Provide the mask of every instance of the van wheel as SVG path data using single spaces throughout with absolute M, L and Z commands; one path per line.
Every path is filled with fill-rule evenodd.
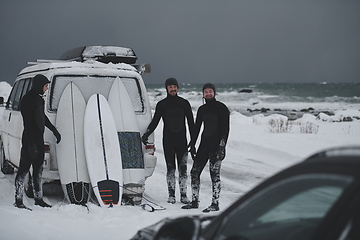
M 33 185 L 33 179 L 29 171 L 25 178 L 24 183 L 24 187 L 26 196 L 30 198 L 34 198 Z
M 0 157 L 1 171 L 5 174 L 13 174 L 14 172 L 14 167 L 6 160 L 5 156 L 4 147 L 2 143 L 1 142 L 0 153 Z

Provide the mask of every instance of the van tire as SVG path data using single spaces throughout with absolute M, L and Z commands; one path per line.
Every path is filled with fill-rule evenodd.
M 29 171 L 25 178 L 24 183 L 24 188 L 26 196 L 30 198 L 34 198 L 33 185 L 33 179 Z
M 0 157 L 1 171 L 5 174 L 13 174 L 14 172 L 14 167 L 7 161 L 9 160 L 6 160 L 5 156 L 4 147 L 1 140 L 0 139 L 1 144 L 0 151 Z

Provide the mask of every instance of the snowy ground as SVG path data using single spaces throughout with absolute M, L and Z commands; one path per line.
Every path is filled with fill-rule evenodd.
M 208 170 L 204 171 L 201 177 L 200 208 L 195 210 L 181 210 L 182 203 L 170 204 L 166 203 L 167 195 L 165 176 L 165 167 L 161 139 L 162 125 L 160 124 L 155 132 L 158 162 L 155 172 L 146 182 L 145 196 L 153 201 L 166 208 L 166 210 L 151 212 L 144 211 L 140 207 L 126 206 L 111 209 L 99 207 L 94 204 L 89 203 L 89 211 L 84 207 L 69 204 L 58 197 L 48 196 L 44 199 L 55 207 L 48 209 L 44 209 L 33 205 L 33 200 L 25 198 L 24 203 L 34 211 L 21 210 L 12 206 L 14 199 L 14 175 L 4 175 L 0 172 L 0 239 L 47 239 L 51 240 L 78 239 L 129 239 L 140 229 L 156 222 L 165 217 L 173 217 L 192 214 L 203 214 L 201 210 L 210 204 L 211 197 L 210 178 Z M 231 116 L 231 129 L 227 149 L 227 156 L 223 162 L 221 175 L 222 179 L 222 190 L 220 198 L 220 206 L 223 210 L 259 182 L 278 171 L 316 152 L 333 146 L 354 145 L 360 145 L 360 121 L 346 122 L 325 122 L 306 116 L 298 122 L 313 122 L 318 128 L 316 133 L 301 133 L 298 125 L 294 125 L 289 133 L 270 133 L 269 119 L 280 119 L 276 115 L 268 117 L 259 116 L 253 117 L 246 117 L 234 111 Z M 188 172 L 191 168 L 192 161 L 189 157 Z M 188 196 L 190 196 L 190 181 L 188 181 Z M 358 109 L 354 113 L 360 115 Z

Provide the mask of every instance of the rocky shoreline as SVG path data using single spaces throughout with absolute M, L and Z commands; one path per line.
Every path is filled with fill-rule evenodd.
M 321 118 L 324 116 L 328 116 L 330 117 L 335 115 L 335 113 L 331 111 L 327 110 L 317 110 L 313 108 L 309 107 L 311 108 L 298 110 L 288 109 L 284 109 L 274 108 L 276 109 L 265 108 L 257 109 L 259 108 L 252 109 L 248 108 L 243 110 L 239 109 L 235 110 L 237 111 L 244 115 L 249 117 L 254 115 L 263 114 L 264 116 L 268 116 L 274 114 L 278 114 L 286 116 L 290 121 L 295 120 L 303 117 L 304 114 L 310 114 L 316 117 Z M 356 116 L 343 116 L 338 120 L 341 122 L 349 122 L 357 120 L 360 120 L 360 116 Z M 360 110 L 359 113 L 360 115 Z

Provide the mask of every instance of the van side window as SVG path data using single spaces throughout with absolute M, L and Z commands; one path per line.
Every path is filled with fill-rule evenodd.
M 19 85 L 19 82 L 15 82 L 10 94 L 8 100 L 6 104 L 6 109 L 12 109 L 14 101 L 15 95 Z
M 18 86 L 17 90 L 15 94 L 14 102 L 13 103 L 13 110 L 20 110 L 20 103 L 22 95 L 24 83 L 25 83 L 25 80 L 22 80 L 18 81 Z
M 15 83 L 11 92 L 8 100 L 6 106 L 7 109 L 12 109 L 17 111 L 20 110 L 20 102 L 23 96 L 29 91 L 31 83 L 31 78 L 27 78 L 29 79 L 23 79 L 16 82 Z
M 22 99 L 25 94 L 30 90 L 32 83 L 31 85 L 32 81 L 31 80 L 33 79 L 29 78 L 24 80 L 26 81 L 25 82 L 21 96 L 20 100 L 21 99 Z

